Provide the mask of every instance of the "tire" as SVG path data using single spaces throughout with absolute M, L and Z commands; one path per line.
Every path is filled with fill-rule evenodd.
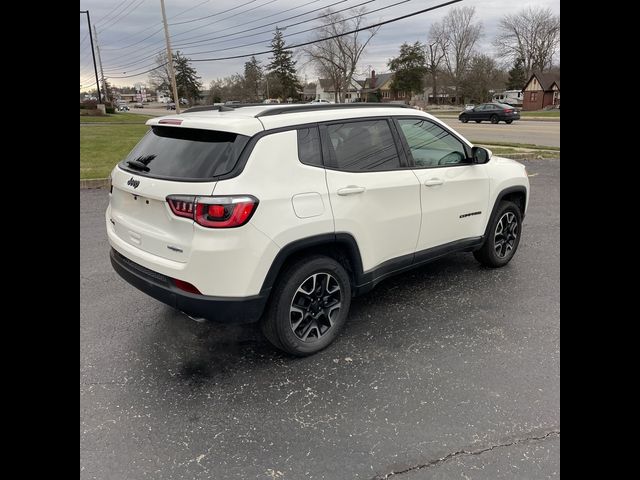
M 351 299 L 351 286 L 349 277 L 343 266 L 331 257 L 314 255 L 294 262 L 282 271 L 272 291 L 271 299 L 261 322 L 261 328 L 266 338 L 277 348 L 295 356 L 306 356 L 316 353 L 332 343 L 345 323 L 348 315 Z
M 475 120 L 476 123 L 481 123 L 481 120 Z
M 491 219 L 487 237 L 481 248 L 473 252 L 475 258 L 483 265 L 492 268 L 504 267 L 513 257 L 518 247 L 522 231 L 522 215 L 519 208 L 515 203 L 508 201 L 502 201 L 499 205 L 493 218 Z M 505 237 L 505 230 L 507 233 Z
M 460 120 L 463 123 L 467 123 L 469 119 L 468 118 L 467 116 L 462 116 L 461 115 Z
M 513 120 L 505 120 L 505 123 L 508 124 L 512 124 L 513 122 Z
M 493 124 L 497 124 L 499 123 L 499 119 L 497 115 L 492 115 L 490 118 L 491 123 Z

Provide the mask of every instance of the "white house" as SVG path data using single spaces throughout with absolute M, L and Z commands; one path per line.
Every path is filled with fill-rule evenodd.
M 315 100 L 326 100 L 332 102 L 336 101 L 335 91 L 333 83 L 330 79 L 318 79 L 316 83 L 316 95 Z M 352 79 L 351 80 L 349 88 L 343 95 L 345 103 L 351 103 L 361 98 L 361 92 L 364 82 Z

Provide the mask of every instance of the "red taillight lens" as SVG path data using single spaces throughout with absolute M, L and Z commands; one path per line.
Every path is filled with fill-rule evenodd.
M 505 109 L 505 113 L 511 113 L 514 111 L 511 109 Z
M 176 279 L 172 279 L 177 287 L 182 290 L 190 293 L 197 294 L 201 294 L 201 292 L 193 285 L 187 282 Z
M 173 213 L 178 216 L 194 219 L 199 225 L 210 228 L 232 228 L 241 226 L 247 223 L 255 211 L 259 202 L 258 199 L 250 195 L 217 196 L 203 197 L 188 197 L 177 195 L 167 196 L 167 200 Z

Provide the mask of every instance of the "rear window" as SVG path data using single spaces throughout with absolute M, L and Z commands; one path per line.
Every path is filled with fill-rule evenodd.
M 123 161 L 118 165 L 124 169 L 134 173 L 158 177 L 190 179 L 207 179 L 229 173 L 233 169 L 249 139 L 247 136 L 226 132 L 196 129 L 156 126 L 150 130 Z

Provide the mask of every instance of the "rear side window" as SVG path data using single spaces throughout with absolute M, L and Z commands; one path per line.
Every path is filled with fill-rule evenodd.
M 376 120 L 372 121 L 361 121 L 327 125 L 327 132 L 331 142 L 330 148 L 333 148 L 338 169 L 348 171 L 370 171 L 391 170 L 401 168 L 400 161 L 394 140 L 387 120 Z
M 311 127 L 309 128 L 301 128 L 297 130 L 298 156 L 301 163 L 314 166 L 323 166 L 321 150 L 321 146 L 318 128 L 316 127 Z
M 249 139 L 247 136 L 226 132 L 196 129 L 154 126 L 120 164 L 121 168 L 139 174 L 161 177 L 192 179 L 206 179 L 229 173 L 234 167 L 242 151 Z

